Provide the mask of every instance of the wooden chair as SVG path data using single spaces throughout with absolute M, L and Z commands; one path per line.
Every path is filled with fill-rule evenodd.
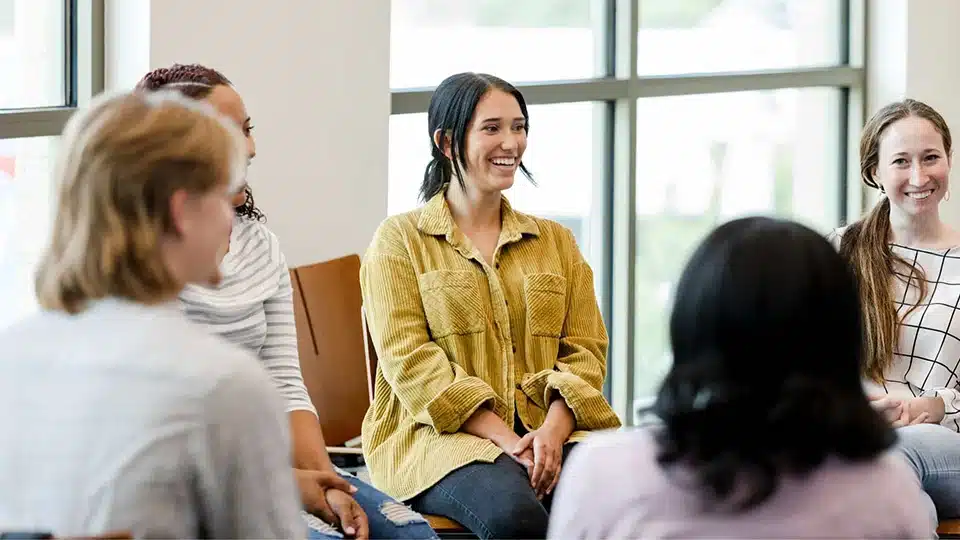
M 372 402 L 374 394 L 378 361 L 378 356 L 371 336 L 367 325 L 365 313 L 361 307 L 361 313 L 362 327 L 366 337 L 364 341 L 365 347 L 365 362 L 367 374 L 369 400 Z M 442 516 L 428 514 L 424 514 L 424 516 L 436 532 L 443 537 L 449 538 L 464 537 L 475 538 L 467 529 L 455 521 Z
M 364 343 L 365 337 L 360 317 L 361 299 L 359 280 L 360 258 L 356 254 L 328 261 L 297 267 L 290 271 L 294 292 L 294 309 L 301 369 L 312 403 L 316 407 L 326 443 L 333 447 L 345 446 L 347 442 L 359 437 L 363 417 L 370 403 L 366 370 L 360 367 L 365 362 Z
M 359 255 L 350 255 L 338 259 L 297 267 L 290 270 L 293 287 L 293 302 L 301 369 L 311 400 L 317 410 L 325 440 L 331 453 L 340 451 L 335 447 L 343 446 L 360 435 L 363 417 L 372 400 L 376 373 L 376 354 L 368 355 L 368 349 L 373 350 L 362 312 L 362 302 L 359 278 L 360 260 Z M 447 537 L 468 532 L 465 528 L 448 519 L 438 516 L 424 515 L 437 534 Z
M 937 532 L 940 538 L 960 538 L 960 519 L 954 519 L 952 520 L 946 520 L 940 521 Z

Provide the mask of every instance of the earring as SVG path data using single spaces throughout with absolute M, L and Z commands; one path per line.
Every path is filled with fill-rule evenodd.
M 945 193 L 942 200 L 945 201 L 949 201 L 950 197 L 950 192 L 949 187 L 945 192 Z

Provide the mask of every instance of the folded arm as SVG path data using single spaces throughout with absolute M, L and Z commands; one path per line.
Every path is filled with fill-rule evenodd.
M 548 408 L 554 399 L 562 399 L 575 416 L 575 429 L 588 430 L 609 429 L 619 427 L 620 423 L 615 417 L 602 393 L 602 386 L 606 372 L 607 334 L 594 291 L 592 270 L 578 251 L 568 282 L 567 311 L 560 337 L 558 358 L 554 369 L 538 372 L 524 384 L 524 392 L 542 407 Z
M 260 360 L 283 399 L 291 430 L 294 468 L 310 470 L 333 471 L 333 466 L 328 454 L 316 411 L 305 384 L 300 365 L 293 305 L 293 291 L 288 268 L 281 253 L 279 266 L 277 291 L 264 302 L 266 325 L 266 335 L 260 353 Z

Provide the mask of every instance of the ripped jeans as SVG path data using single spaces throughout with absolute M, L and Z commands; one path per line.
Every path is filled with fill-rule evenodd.
M 367 517 L 369 528 L 370 540 L 381 539 L 418 540 L 437 539 L 437 535 L 422 516 L 368 484 L 351 475 L 340 472 L 341 476 L 347 480 L 357 488 L 357 492 L 352 495 L 364 511 Z M 309 528 L 308 539 L 313 540 L 325 540 L 346 538 L 342 532 L 312 515 L 301 512 Z

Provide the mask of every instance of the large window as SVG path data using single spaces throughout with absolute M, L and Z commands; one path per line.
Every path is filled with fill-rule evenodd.
M 603 74 L 603 34 L 605 13 L 597 7 L 602 4 L 593 0 L 393 0 L 391 14 L 391 86 L 395 88 L 424 87 L 433 86 L 452 73 L 465 70 L 494 73 L 511 82 L 576 79 L 585 79 Z
M 692 249 L 717 223 L 751 213 L 795 218 L 825 232 L 846 218 L 850 138 L 859 125 L 864 73 L 860 57 L 863 29 L 851 27 L 850 21 L 862 21 L 862 0 L 529 0 L 392 0 L 391 56 L 392 116 L 390 127 L 389 210 L 392 214 L 413 208 L 430 147 L 425 115 L 433 85 L 458 71 L 487 71 L 517 84 L 530 104 L 531 128 L 525 162 L 535 175 L 536 187 L 520 178 L 508 196 L 519 209 L 559 221 L 571 228 L 596 272 L 598 291 L 611 338 L 607 392 L 621 416 L 630 423 L 634 407 L 650 398 L 670 364 L 667 324 L 676 279 Z
M 0 328 L 33 311 L 36 307 L 34 292 L 33 271 L 47 240 L 50 228 L 52 192 L 51 171 L 56 143 L 56 137 L 30 138 L 0 140 L 0 298 L 4 298 L 0 312 Z
M 842 22 L 847 16 L 847 5 L 839 0 L 639 0 L 639 22 L 637 68 L 640 75 L 660 75 L 782 69 L 842 64 L 846 27 Z M 655 50 L 657 54 L 644 54 Z
M 102 60 L 98 55 L 95 37 L 102 27 L 102 0 L 0 0 L 0 71 L 5 75 L 0 90 L 0 299 L 0 328 L 37 310 L 33 282 L 34 271 L 47 239 L 52 218 L 53 184 L 52 172 L 59 136 L 67 120 L 79 104 L 102 88 Z
M 651 395 L 671 361 L 666 329 L 674 287 L 683 266 L 698 242 L 720 222 L 749 214 L 776 215 L 795 219 L 824 231 L 836 226 L 841 219 L 839 186 L 843 186 L 839 152 L 842 147 L 838 118 L 842 109 L 841 92 L 831 88 L 806 88 L 649 98 L 637 102 L 638 127 L 636 165 L 635 295 L 634 392 L 639 397 Z
M 0 87 L 0 109 L 16 109 L 68 105 L 67 83 L 69 77 L 66 67 L 68 37 L 68 3 L 63 0 L 0 0 L 0 68 L 3 74 L 3 83 Z

